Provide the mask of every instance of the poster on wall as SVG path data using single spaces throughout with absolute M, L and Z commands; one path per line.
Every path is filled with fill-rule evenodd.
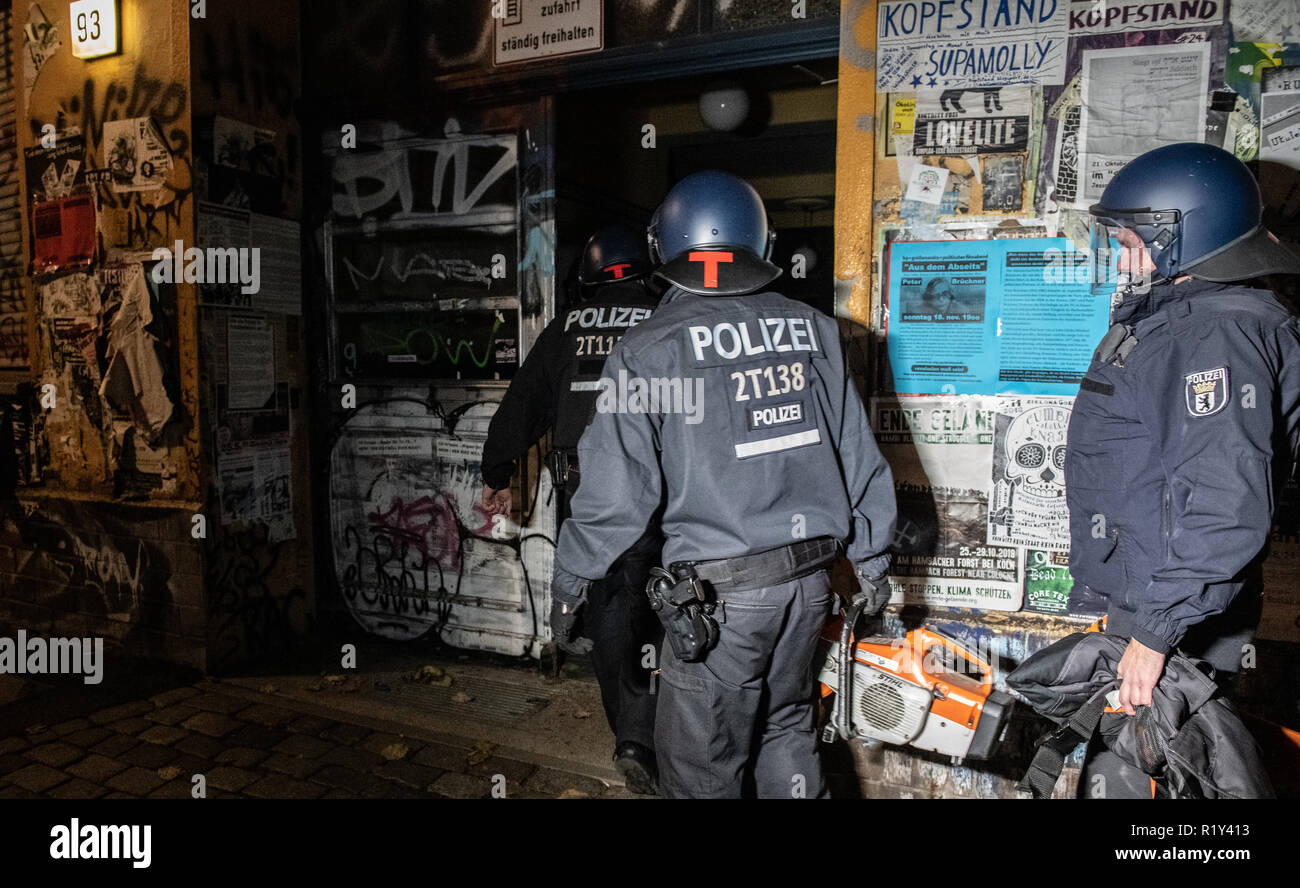
M 1094 348 L 1109 324 L 1109 298 L 1091 295 L 1086 257 L 1065 238 L 897 242 L 888 248 L 886 288 L 889 314 L 886 335 L 890 390 L 914 394 L 1025 394 L 1073 396 L 1090 362 Z
M 1284 214 L 1292 217 L 1297 211 L 1295 191 L 1300 174 L 1300 66 L 1268 70 L 1264 73 L 1261 97 L 1261 124 L 1259 153 L 1261 190 L 1271 205 L 1285 197 Z
M 34 203 L 31 210 L 33 245 L 33 272 L 37 274 L 56 271 L 65 268 L 89 264 L 94 257 L 96 246 L 95 202 L 89 193 L 78 193 L 72 195 Z
M 1070 597 L 1073 581 L 1069 571 L 1068 552 L 1029 548 L 1024 550 L 1025 582 L 1024 610 L 1051 615 L 1065 615 L 1070 613 Z
M 899 512 L 890 577 L 896 603 L 1003 610 L 1019 610 L 1023 592 L 1018 552 L 1014 547 L 987 544 L 988 480 L 992 467 L 994 412 L 991 398 L 906 397 L 871 399 L 872 428 L 882 452 L 891 467 L 895 481 Z
M 1016 84 L 1059 84 L 1063 82 L 1068 30 L 1068 5 L 1056 0 L 1032 0 L 1010 3 L 999 0 L 973 0 L 961 3 L 940 3 L 929 0 L 889 0 L 879 3 L 877 25 L 877 93 L 930 87 L 957 92 Z
M 57 135 L 52 147 L 39 146 L 26 148 L 24 152 L 24 163 L 29 196 L 41 200 L 48 200 L 69 195 L 76 187 L 86 184 L 85 153 L 85 139 L 75 129 Z
M 1130 160 L 1147 151 L 1167 144 L 1204 141 L 1211 45 L 1207 42 L 1085 50 L 1082 54 L 1082 85 L 1079 144 L 1080 205 L 1095 203 L 1114 174 Z
M 172 167 L 171 155 L 162 134 L 151 118 L 141 117 L 106 121 L 103 125 L 103 168 L 110 172 L 112 190 L 119 193 L 154 190 L 162 187 Z
M 1224 15 L 1228 0 L 1181 0 L 1177 2 L 1152 2 L 1148 0 L 1133 0 L 1127 3 L 1120 0 L 1069 0 L 1069 32 L 1071 37 L 1087 34 L 1112 34 L 1143 30 L 1172 29 L 1219 25 L 1224 22 Z
M 995 402 L 994 437 L 989 502 L 988 539 L 990 543 L 1010 544 L 1065 551 L 1069 549 L 1069 534 L 1065 469 L 1066 439 L 1073 399 L 999 398 Z
M 291 459 L 289 445 L 285 443 L 259 446 L 219 455 L 217 472 L 222 508 L 222 522 L 224 526 L 241 521 L 254 521 L 266 524 L 269 528 L 268 541 L 279 542 L 295 536 L 292 511 Z
M 975 90 L 957 91 L 918 90 L 913 128 L 912 154 L 919 156 L 934 155 L 948 156 L 1024 152 L 1028 147 L 1031 93 L 1029 86 L 1006 86 Z

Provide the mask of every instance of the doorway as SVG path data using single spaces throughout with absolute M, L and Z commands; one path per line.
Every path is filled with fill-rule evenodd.
M 555 157 L 557 314 L 574 295 L 577 266 L 587 238 L 598 228 L 615 223 L 643 231 L 658 204 L 674 182 L 693 172 L 716 168 L 747 179 L 760 193 L 777 236 L 772 259 L 784 272 L 773 289 L 833 314 L 833 235 L 836 143 L 837 57 L 750 69 L 725 75 L 708 74 L 565 93 L 556 97 Z

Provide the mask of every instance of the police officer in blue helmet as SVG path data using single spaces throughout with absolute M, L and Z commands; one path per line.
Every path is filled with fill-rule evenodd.
M 1300 333 L 1296 321 L 1271 292 L 1242 283 L 1265 275 L 1300 273 L 1300 258 L 1263 227 L 1260 191 L 1247 166 L 1216 146 L 1193 143 L 1164 146 L 1140 156 L 1119 170 L 1091 210 L 1095 293 L 1112 293 L 1112 326 L 1098 347 L 1076 400 L 1069 429 L 1066 474 L 1071 537 L 1070 565 L 1076 599 L 1105 600 L 1108 632 L 1130 639 L 1118 670 L 1118 703 L 1130 716 L 1149 704 L 1171 648 L 1208 660 L 1223 677 L 1236 672 L 1260 618 L 1262 567 L 1276 503 L 1300 438 Z M 1105 750 L 1089 755 L 1080 787 L 1084 796 L 1151 797 L 1151 784 L 1146 775 Z
M 553 596 L 580 607 L 593 579 L 605 574 L 611 555 L 635 541 L 663 502 L 663 567 L 655 569 L 646 593 L 666 632 L 659 660 L 656 736 L 661 794 L 668 797 L 818 797 L 826 794 L 814 728 L 814 653 L 832 602 L 828 567 L 844 550 L 858 575 L 859 595 L 872 612 L 884 607 L 890 596 L 886 575 L 896 514 L 892 477 L 871 433 L 863 403 L 850 379 L 834 319 L 768 289 L 781 271 L 769 261 L 773 238 L 761 198 L 748 182 L 710 170 L 685 177 L 671 189 L 648 227 L 652 254 L 668 287 L 654 316 L 628 332 L 608 357 L 595 416 L 579 442 L 579 460 L 603 482 L 580 487 L 558 543 Z
M 509 514 L 512 508 L 510 486 L 516 463 L 549 429 L 552 446 L 546 457 L 559 499 L 559 519 L 564 522 L 571 499 L 579 488 L 604 484 L 598 471 L 588 471 L 578 457 L 577 444 L 593 412 L 605 359 L 623 334 L 652 315 L 658 296 L 649 283 L 650 261 L 644 236 L 626 226 L 609 226 L 596 231 L 586 242 L 578 271 L 578 299 L 548 325 L 538 337 L 492 419 L 482 457 L 483 503 L 487 512 Z M 591 585 L 583 613 L 553 606 L 550 626 L 556 642 L 571 652 L 589 653 L 601 691 L 602 705 L 615 740 L 614 763 L 632 792 L 655 794 L 657 774 L 654 751 L 655 698 L 643 648 L 657 646 L 663 634 L 643 594 L 649 569 L 658 561 L 662 541 L 652 520 L 640 535 L 618 551 Z

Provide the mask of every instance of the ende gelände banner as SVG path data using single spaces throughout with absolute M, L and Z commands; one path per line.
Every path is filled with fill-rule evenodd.
M 895 0 L 880 3 L 877 26 L 877 92 L 890 92 L 932 88 L 954 91 L 1018 84 L 1058 85 L 1064 82 L 1069 5 L 1067 0 Z

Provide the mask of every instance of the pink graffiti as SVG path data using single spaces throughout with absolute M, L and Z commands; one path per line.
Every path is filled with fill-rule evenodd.
M 455 509 L 455 499 L 451 493 L 442 492 L 432 496 L 425 496 L 408 503 L 396 497 L 386 511 L 372 511 L 368 516 L 371 529 L 405 541 L 439 564 L 444 570 L 459 571 L 461 567 L 460 532 Z M 473 535 L 485 535 L 491 530 L 492 520 L 479 504 L 474 505 L 474 516 L 481 522 L 478 528 L 465 528 Z

